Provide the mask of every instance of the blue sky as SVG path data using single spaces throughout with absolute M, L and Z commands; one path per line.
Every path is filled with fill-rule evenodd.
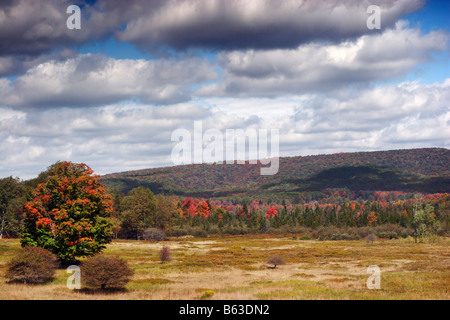
M 243 1 L 179 0 L 170 2 L 133 0 L 112 2 L 79 0 L 82 17 L 80 30 L 69 30 L 66 26 L 68 1 L 47 1 L 35 2 L 15 0 L 0 5 L 0 12 L 4 18 L 0 25 L 0 177 L 13 175 L 25 179 L 32 178 L 58 160 L 87 163 L 99 174 L 172 165 L 171 154 L 175 144 L 170 137 L 178 129 L 192 130 L 194 121 L 202 121 L 204 129 L 214 129 L 224 132 L 228 129 L 277 129 L 280 133 L 280 156 L 287 156 L 426 147 L 448 147 L 450 140 L 449 123 L 450 77 L 448 1 L 402 0 L 377 2 L 381 8 L 381 30 L 369 30 L 366 25 L 368 6 L 376 3 L 369 0 L 332 1 L 268 0 Z
M 449 17 L 450 7 L 450 2 L 445 0 L 434 0 L 426 2 L 422 10 L 409 14 L 403 18 L 409 21 L 411 26 L 419 28 L 425 33 L 435 30 L 441 30 L 448 33 L 450 32 L 450 21 Z M 422 81 L 427 83 L 440 82 L 446 79 L 450 73 L 450 53 L 448 50 L 440 53 L 432 54 L 433 61 L 419 65 L 420 72 L 412 72 L 407 79 L 411 81 L 418 77 L 420 77 Z

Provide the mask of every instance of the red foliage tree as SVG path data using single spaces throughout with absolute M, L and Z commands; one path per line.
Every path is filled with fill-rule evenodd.
M 275 206 L 271 206 L 273 207 L 268 208 L 266 216 L 268 218 L 272 218 L 276 216 L 277 214 L 278 216 L 278 212 Z
M 21 246 L 37 246 L 47 249 L 64 261 L 71 261 L 80 256 L 88 256 L 99 252 L 104 248 L 104 244 L 109 243 L 111 239 L 113 226 L 109 218 L 113 210 L 113 204 L 112 199 L 100 182 L 100 176 L 94 175 L 91 168 L 84 164 L 76 164 L 69 162 L 59 162 L 50 167 L 47 181 L 38 185 L 33 194 L 34 199 L 25 204 L 24 209 L 25 218 L 24 231 L 21 236 Z
M 186 218 L 195 216 L 196 212 L 196 209 L 197 205 L 196 201 L 190 198 L 183 200 L 181 207 L 183 216 L 186 220 Z

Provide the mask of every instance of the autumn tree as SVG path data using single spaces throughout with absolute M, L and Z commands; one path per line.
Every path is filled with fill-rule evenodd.
M 417 242 L 417 237 L 422 241 L 431 235 L 431 230 L 435 229 L 439 226 L 439 222 L 435 218 L 436 216 L 434 211 L 434 207 L 428 204 L 424 208 L 416 211 L 414 215 L 414 220 L 413 218 L 412 224 L 414 228 L 414 236 Z
M 165 231 L 170 230 L 173 225 L 178 217 L 177 214 L 177 208 L 175 200 L 170 197 L 160 194 L 155 196 L 156 206 L 156 210 L 154 219 L 154 223 L 153 227 L 161 229 Z
M 21 209 L 25 200 L 26 190 L 25 186 L 21 184 L 18 178 L 9 177 L 0 179 L 0 240 L 4 234 L 13 235 L 18 235 L 22 218 Z
M 198 215 L 204 218 L 208 218 L 211 214 L 211 211 L 209 206 L 207 202 L 206 201 L 203 201 L 199 202 L 196 208 L 196 215 Z
M 278 211 L 277 211 L 276 207 L 273 206 L 273 207 L 268 208 L 266 216 L 268 218 L 272 218 L 278 215 Z
M 196 201 L 190 198 L 183 200 L 182 205 L 181 203 L 182 214 L 185 219 L 192 217 L 196 215 L 196 209 L 197 205 Z
M 26 203 L 24 207 L 25 218 L 23 231 L 21 235 L 21 246 L 38 246 L 48 250 L 58 256 L 61 261 L 68 262 L 72 261 L 79 257 L 88 256 L 100 252 L 111 239 L 112 233 L 112 226 L 109 218 L 112 211 L 112 200 L 100 180 L 99 175 L 94 175 L 92 169 L 85 164 L 76 164 L 69 162 L 58 162 L 49 168 L 47 181 L 38 184 L 34 191 L 32 200 Z
M 144 230 L 155 225 L 156 205 L 155 197 L 151 190 L 142 186 L 133 189 L 121 200 L 122 218 L 121 232 L 127 238 L 141 239 L 143 234 Z

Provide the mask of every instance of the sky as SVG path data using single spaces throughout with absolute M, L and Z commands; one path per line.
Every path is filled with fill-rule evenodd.
M 279 130 L 279 156 L 298 156 L 350 152 L 435 147 L 448 148 L 450 143 L 450 116 L 449 1 L 429 0 L 345 0 L 341 1 L 285 0 L 135 0 L 59 1 L 2 0 L 0 7 L 0 177 L 12 176 L 27 179 L 33 178 L 57 161 L 69 161 L 87 164 L 98 174 L 174 165 L 171 154 L 177 142 L 172 140 L 172 133 L 179 129 L 193 130 L 195 121 L 201 121 L 204 130 L 213 129 L 224 133 L 229 129 L 258 130 Z M 80 29 L 68 28 L 67 21 L 76 18 L 67 8 L 76 4 L 80 9 Z M 376 17 L 366 9 L 373 4 L 379 7 L 380 28 L 369 28 L 367 21 Z

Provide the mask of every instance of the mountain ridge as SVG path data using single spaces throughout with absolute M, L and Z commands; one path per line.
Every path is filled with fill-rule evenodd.
M 181 196 L 189 196 L 208 198 L 220 198 L 234 196 L 254 196 L 273 195 L 291 197 L 293 193 L 321 191 L 327 188 L 347 188 L 353 191 L 369 190 L 423 192 L 427 193 L 450 192 L 450 150 L 445 148 L 419 148 L 378 151 L 347 152 L 317 155 L 280 157 L 279 172 L 273 176 L 260 176 L 260 163 L 256 164 L 194 164 L 119 172 L 102 176 L 102 180 L 107 187 L 126 193 L 133 188 L 139 186 L 149 187 L 154 193 L 162 193 Z

